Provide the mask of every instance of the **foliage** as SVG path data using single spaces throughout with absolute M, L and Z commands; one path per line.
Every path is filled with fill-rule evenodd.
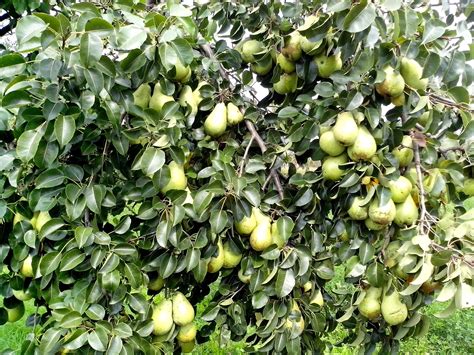
M 154 304 L 180 290 L 194 306 L 207 297 L 212 299 L 201 318 L 208 323 L 198 330 L 197 343 L 205 343 L 218 327 L 221 340 L 244 341 L 249 351 L 323 352 L 329 334 L 339 325 L 348 331 L 343 343 L 370 351 L 380 346 L 383 352 L 398 350 L 400 340 L 427 332 L 427 320 L 419 311 L 434 299 L 451 302 L 442 317 L 474 304 L 472 216 L 473 193 L 471 160 L 474 134 L 469 88 L 473 79 L 471 35 L 466 21 L 440 18 L 438 12 L 419 1 L 404 5 L 399 1 L 366 2 L 336 1 L 285 3 L 276 2 L 212 3 L 191 8 L 172 1 L 150 7 L 139 1 L 123 0 L 115 2 L 59 4 L 49 13 L 35 13 L 21 17 L 16 24 L 17 51 L 0 53 L 0 205 L 1 231 L 0 258 L 9 270 L 0 280 L 2 296 L 13 303 L 15 291 L 24 290 L 48 311 L 31 316 L 28 324 L 40 324 L 40 334 L 24 341 L 22 353 L 53 353 L 62 349 L 116 354 L 155 353 L 171 347 L 177 350 L 178 323 L 165 335 L 154 336 Z M 369 321 L 357 310 L 369 287 L 383 288 L 384 296 L 398 292 L 409 317 L 401 323 L 389 325 L 382 315 Z M 391 201 L 397 191 L 392 186 L 404 174 L 414 188 L 408 191 L 411 213 L 402 215 L 405 204 Z M 326 288 L 338 264 L 344 266 L 346 288 Z M 245 217 L 257 221 L 250 238 L 238 234 L 234 225 Z M 333 134 L 338 157 L 328 157 L 321 138 L 327 131 Z M 357 196 L 363 218 L 347 213 Z M 229 249 L 239 266 L 223 268 Z M 458 8 L 469 20 L 471 9 L 462 2 Z M 219 289 L 211 293 L 210 285 L 220 277 Z M 0 309 L 0 321 L 7 321 L 7 309 Z M 230 102 L 244 112 L 243 122 Z M 471 45 L 471 52 L 460 47 L 463 40 Z M 415 59 L 407 68 L 401 58 Z M 283 64 L 279 51 L 290 63 Z

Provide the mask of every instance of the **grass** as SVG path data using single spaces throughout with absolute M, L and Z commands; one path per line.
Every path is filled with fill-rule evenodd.
M 25 324 L 26 320 L 29 315 L 34 313 L 35 309 L 33 301 L 25 302 L 25 315 L 18 321 L 14 323 L 8 323 L 0 327 L 0 351 L 3 351 L 9 349 L 16 351 L 19 354 L 22 342 L 25 340 L 26 336 L 30 333 L 32 328 L 26 327 Z M 2 302 L 3 305 L 3 299 Z

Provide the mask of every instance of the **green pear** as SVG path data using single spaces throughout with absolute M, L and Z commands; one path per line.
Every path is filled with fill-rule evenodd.
M 345 146 L 349 146 L 355 143 L 359 130 L 359 128 L 351 112 L 343 112 L 338 114 L 335 125 L 334 124 L 333 130 L 334 136 L 338 142 Z
M 243 121 L 244 117 L 242 113 L 238 107 L 234 104 L 232 102 L 228 102 L 230 103 L 227 103 L 227 124 L 231 126 L 235 125 Z
M 31 220 L 31 223 L 34 229 L 38 232 L 40 232 L 42 228 L 46 223 L 52 219 L 48 211 L 39 211 L 41 212 L 36 212 Z
M 298 318 L 296 319 L 292 319 L 288 317 L 285 323 L 285 327 L 290 330 L 295 330 L 292 334 L 292 338 L 295 338 L 301 335 L 304 330 L 305 324 L 301 311 L 296 301 L 294 300 L 293 299 L 292 303 L 291 314 Z
M 395 290 L 390 294 L 385 293 L 382 300 L 381 308 L 381 312 L 384 319 L 388 324 L 394 326 L 403 323 L 407 318 L 408 313 L 407 306 L 401 302 L 399 293 Z
M 195 340 L 194 340 L 190 342 L 182 342 L 178 341 L 179 346 L 180 346 L 182 353 L 186 353 L 184 354 L 190 353 L 192 352 L 195 346 Z
M 30 255 L 28 255 L 26 259 L 22 262 L 20 270 L 20 274 L 25 277 L 31 278 L 34 277 L 34 273 L 32 265 L 32 256 Z
M 223 267 L 225 259 L 223 246 L 221 241 L 219 238 L 217 245 L 218 247 L 216 256 L 211 257 L 210 261 L 209 261 L 207 269 L 209 273 L 215 273 L 217 272 Z
M 393 97 L 391 97 L 391 103 L 395 106 L 403 106 L 405 102 L 405 95 L 403 92 L 401 95 Z
M 178 341 L 184 343 L 188 343 L 194 341 L 196 337 L 197 333 L 197 329 L 194 323 L 191 323 L 179 328 L 177 336 Z
M 273 89 L 278 93 L 283 95 L 286 94 L 295 92 L 297 90 L 298 78 L 296 74 L 297 73 L 287 74 L 285 73 L 280 76 L 279 81 L 273 84 Z
M 31 293 L 27 290 L 28 291 L 20 290 L 12 290 L 13 296 L 18 300 L 23 301 L 27 301 L 31 299 L 32 299 L 32 297 Z
M 225 242 L 223 248 L 224 260 L 223 267 L 226 268 L 233 268 L 237 266 L 240 262 L 242 258 L 242 254 L 239 249 L 233 246 L 230 242 Z
M 157 83 L 154 88 L 152 97 L 150 98 L 149 107 L 159 112 L 167 102 L 173 102 L 174 98 L 171 96 L 163 94 L 162 91 L 161 87 L 159 83 Z
M 300 40 L 300 45 L 302 50 L 307 54 L 311 55 L 321 46 L 322 42 L 322 40 L 317 41 L 313 42 L 308 39 L 307 37 L 303 36 L 302 36 Z
M 257 221 L 254 213 L 252 212 L 250 216 L 244 216 L 242 220 L 240 221 L 235 221 L 234 225 L 237 231 L 240 235 L 250 235 L 255 228 L 257 224 Z
M 238 272 L 238 276 L 239 280 L 243 283 L 247 283 L 246 284 L 250 283 L 251 275 L 244 275 L 242 270 L 241 268 Z
M 158 291 L 162 289 L 165 283 L 164 279 L 162 277 L 158 276 L 156 279 L 152 280 L 148 283 L 148 289 L 152 290 L 153 291 Z
M 184 167 L 176 162 L 172 161 L 168 165 L 170 173 L 170 179 L 166 185 L 160 190 L 164 193 L 170 190 L 185 190 L 187 186 L 187 179 L 184 171 Z
M 367 228 L 372 231 L 379 231 L 384 229 L 387 227 L 386 225 L 377 223 L 372 220 L 373 219 L 368 218 L 364 220 L 364 222 Z
M 265 60 L 267 61 L 257 62 L 251 63 L 250 67 L 251 67 L 252 72 L 256 73 L 258 75 L 263 75 L 261 76 L 268 74 L 271 70 L 273 66 L 273 62 L 270 60 Z
M 392 200 L 396 203 L 401 203 L 405 201 L 408 196 L 409 196 L 412 190 L 413 186 L 409 179 L 403 176 L 400 176 L 399 178 L 395 180 L 391 180 L 389 183 L 389 187 L 391 192 L 391 196 Z
M 196 100 L 195 96 L 190 86 L 189 85 L 185 85 L 180 92 L 179 103 L 181 106 L 185 107 L 189 106 L 191 109 L 191 115 L 194 116 L 197 114 L 198 110 L 198 104 Z
M 204 129 L 205 133 L 215 138 L 221 136 L 225 131 L 227 127 L 227 109 L 225 104 L 221 102 L 222 103 L 218 103 L 206 119 L 204 123 Z
M 204 86 L 209 84 L 205 81 L 200 81 L 198 84 L 198 85 L 194 91 L 193 92 L 194 100 L 197 106 L 199 106 L 199 105 L 203 99 L 203 98 L 200 91 L 200 89 Z
M 262 42 L 255 40 L 248 40 L 243 43 L 241 49 L 240 53 L 241 53 L 242 60 L 247 63 L 251 63 L 255 62 L 256 59 L 255 59 L 254 55 L 261 52 L 265 50 L 265 47 Z
M 395 71 L 394 68 L 388 65 L 383 68 L 385 74 L 385 78 L 383 82 L 376 84 L 376 91 L 380 94 L 384 96 L 396 97 L 401 95 L 404 92 L 405 82 L 401 74 Z
M 404 79 L 405 83 L 413 89 L 425 91 L 427 87 L 428 83 L 428 78 L 422 79 L 423 68 L 421 66 L 416 60 L 407 58 L 406 57 L 401 59 L 400 73 Z
M 391 223 L 394 219 L 396 214 L 396 207 L 393 200 L 389 199 L 387 203 L 381 206 L 378 198 L 375 198 L 371 203 L 368 210 L 369 218 L 376 223 L 383 225 L 387 225 Z
M 464 180 L 463 187 L 463 192 L 468 196 L 474 196 L 474 179 L 472 178 L 468 178 Z
M 185 66 L 179 59 L 176 61 L 175 68 L 175 74 L 174 79 L 181 82 L 187 82 L 190 78 L 191 70 L 189 66 Z
M 345 172 L 346 171 L 338 166 L 347 163 L 347 155 L 343 154 L 335 157 L 326 157 L 323 162 L 322 167 L 322 174 L 324 179 L 329 180 L 336 181 L 341 179 Z
M 163 335 L 168 333 L 172 329 L 173 325 L 173 305 L 170 299 L 165 299 L 157 305 L 153 307 L 152 319 L 154 327 L 152 332 L 156 335 Z
M 151 88 L 148 83 L 140 85 L 133 93 L 134 100 L 134 104 L 144 109 L 148 108 L 151 96 Z
M 403 226 L 407 225 L 410 226 L 414 224 L 418 219 L 419 214 L 418 212 L 418 208 L 415 203 L 411 195 L 408 195 L 404 202 L 396 205 L 396 213 L 394 221 L 398 226 Z
M 402 245 L 400 241 L 396 240 L 389 243 L 385 250 L 384 256 L 385 256 L 384 262 L 385 266 L 389 268 L 393 268 L 398 262 L 400 255 L 399 251 Z
M 252 210 L 253 215 L 255 216 L 256 224 L 269 223 L 271 223 L 271 218 L 263 213 L 261 210 L 255 207 Z
M 356 139 L 352 146 L 348 147 L 348 154 L 351 159 L 355 161 L 359 161 L 362 160 L 367 161 L 371 159 L 375 154 L 377 150 L 377 146 L 374 138 L 365 126 L 361 126 L 358 131 Z
M 193 307 L 191 304 L 183 294 L 178 292 L 172 297 L 172 303 L 173 319 L 175 324 L 179 326 L 184 326 L 190 323 L 194 320 L 195 312 Z
M 398 160 L 400 168 L 401 167 L 407 167 L 413 160 L 414 155 L 413 148 L 413 142 L 411 137 L 407 135 L 405 135 L 402 139 L 401 146 L 393 149 L 392 153 L 397 160 Z
M 15 306 L 11 308 L 7 307 L 8 306 L 4 304 L 4 306 L 7 312 L 7 320 L 12 323 L 17 321 L 21 319 L 23 316 L 25 312 L 25 308 L 23 302 L 18 302 L 20 303 L 15 303 Z
M 359 311 L 362 315 L 370 320 L 373 320 L 379 317 L 381 312 L 381 307 L 380 298 L 382 294 L 382 288 L 370 287 L 366 290 L 366 294 L 363 300 L 358 306 Z
M 277 55 L 276 62 L 284 72 L 289 74 L 294 72 L 296 68 L 296 67 L 295 63 L 290 60 L 285 56 L 281 53 L 280 53 Z
M 320 55 L 314 58 L 316 65 L 318 69 L 319 76 L 323 78 L 328 78 L 336 71 L 340 70 L 342 67 L 342 61 L 339 52 L 338 54 L 330 56 L 329 57 L 323 54 Z
M 418 121 L 421 125 L 425 126 L 429 123 L 431 116 L 431 111 L 425 111 L 418 119 Z
M 365 200 L 361 197 L 355 197 L 352 202 L 350 207 L 348 210 L 348 214 L 352 220 L 365 220 L 368 216 L 368 207 L 366 206 L 362 206 L 361 203 Z
M 345 146 L 344 146 L 335 138 L 333 130 L 329 130 L 321 134 L 319 143 L 321 150 L 322 150 L 327 154 L 331 156 L 337 156 L 342 154 L 345 150 Z
M 271 224 L 264 222 L 257 225 L 250 235 L 250 244 L 252 248 L 256 251 L 262 251 L 269 247 L 273 242 L 271 231 Z
M 300 42 L 302 36 L 301 35 L 298 31 L 294 31 L 286 39 L 284 48 L 282 48 L 282 54 L 289 59 L 289 60 L 294 62 L 299 60 L 300 59 L 302 55 L 302 51 L 301 47 Z

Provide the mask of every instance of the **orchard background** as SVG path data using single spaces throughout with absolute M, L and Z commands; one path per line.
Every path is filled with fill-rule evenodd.
M 95 2 L 10 0 L 1 4 L 2 35 L 14 32 L 15 38 L 0 49 L 0 257 L 3 262 L 0 287 L 3 300 L 0 323 L 22 321 L 26 302 L 28 332 L 20 353 L 94 353 L 125 354 L 191 351 L 197 342 L 202 352 L 217 352 L 217 346 L 244 351 L 295 353 L 329 351 L 336 345 L 363 351 L 397 352 L 399 347 L 427 334 L 430 321 L 423 309 L 434 302 L 446 302 L 446 307 L 434 306 L 438 317 L 471 317 L 465 310 L 474 304 L 473 269 L 474 180 L 471 159 L 473 155 L 473 6 L 467 1 L 434 5 L 423 1 L 229 2 L 159 3 L 128 0 Z

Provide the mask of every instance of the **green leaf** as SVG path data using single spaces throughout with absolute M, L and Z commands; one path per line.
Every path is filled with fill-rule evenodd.
M 40 353 L 44 354 L 48 354 L 55 353 L 57 349 L 58 351 L 59 345 L 59 340 L 60 338 L 63 334 L 64 330 L 55 328 L 51 328 L 47 330 L 46 330 L 42 337 L 41 336 L 41 341 L 39 346 L 38 349 Z
M 0 57 L 0 79 L 6 78 L 10 78 L 19 75 L 23 73 L 26 67 L 26 62 L 23 56 L 19 54 L 8 54 Z
M 98 96 L 104 87 L 104 78 L 102 73 L 98 70 L 94 68 L 92 68 L 84 70 L 84 75 L 89 86 L 91 90 L 94 94 Z
M 32 99 L 28 93 L 22 90 L 18 91 L 16 91 L 10 92 L 4 96 L 3 95 L 2 102 L 2 106 L 5 108 L 17 107 L 29 105 L 32 103 Z
M 148 176 L 152 175 L 163 167 L 166 158 L 165 153 L 161 150 L 154 147 L 148 147 L 142 155 L 140 165 L 143 172 L 145 174 Z
M 188 17 L 192 16 L 192 11 L 184 7 L 183 5 L 179 4 L 172 4 L 170 8 L 170 16 L 177 17 Z
M 71 141 L 75 134 L 76 126 L 74 118 L 70 116 L 61 116 L 54 122 L 54 130 L 56 138 L 61 147 L 63 147 Z
M 88 208 L 93 212 L 99 214 L 101 210 L 102 202 L 104 200 L 105 194 L 105 187 L 101 185 L 92 185 L 87 188 L 85 192 L 86 202 Z
M 38 189 L 55 187 L 56 186 L 62 185 L 65 179 L 64 175 L 62 171 L 58 169 L 49 169 L 40 174 L 36 179 L 36 186 Z
M 290 294 L 293 289 L 295 285 L 295 277 L 293 269 L 290 268 L 285 270 L 279 269 L 277 275 L 277 279 L 275 285 L 276 292 L 278 297 L 282 298 Z
M 88 335 L 88 342 L 89 344 L 94 350 L 99 351 L 106 351 L 107 346 L 108 342 L 108 337 L 106 331 L 101 327 L 97 327 L 95 330 L 91 331 Z
M 184 65 L 190 65 L 194 58 L 193 49 L 189 43 L 185 39 L 181 38 L 177 38 L 171 42 L 171 44 L 174 48 L 175 49 L 177 54 L 181 61 Z
M 367 5 L 361 4 L 355 6 L 350 10 L 345 19 L 343 26 L 345 30 L 349 32 L 354 33 L 360 32 L 368 28 L 374 21 L 376 16 L 375 7 L 372 3 Z
M 26 42 L 35 37 L 40 37 L 42 33 L 48 26 L 44 21 L 39 18 L 35 16 L 25 16 L 19 20 L 15 30 L 17 41 L 21 44 Z
M 383 286 L 385 282 L 385 278 L 384 269 L 383 265 L 377 262 L 374 262 L 368 266 L 367 269 L 366 276 L 368 281 L 371 286 L 376 287 L 381 287 Z
M 75 239 L 77 243 L 79 248 L 81 248 L 85 246 L 92 237 L 93 231 L 94 230 L 90 227 L 78 226 L 80 227 L 76 227 L 75 232 Z
M 118 49 L 126 51 L 131 51 L 129 50 L 140 48 L 145 41 L 147 37 L 147 33 L 144 29 L 134 25 L 130 25 L 128 26 L 124 26 L 120 28 L 117 34 L 116 41 L 116 45 Z
M 80 59 L 82 64 L 87 68 L 91 67 L 93 65 L 98 62 L 101 57 L 102 53 L 102 42 L 100 38 L 96 35 L 92 33 L 87 33 L 87 32 L 81 36 L 80 47 Z
M 80 326 L 83 320 L 79 312 L 73 311 L 72 311 L 63 316 L 63 317 L 59 323 L 60 327 L 68 329 L 69 328 L 76 328 Z
M 128 55 L 120 64 L 120 65 L 122 69 L 125 73 L 132 73 L 137 71 L 146 64 L 147 60 L 147 59 L 143 52 L 139 49 L 133 49 Z
M 433 41 L 437 39 L 443 35 L 446 29 L 446 24 L 439 20 L 435 19 L 429 19 L 425 24 L 425 28 L 423 32 L 423 36 L 421 44 L 426 44 Z
M 44 276 L 48 275 L 55 271 L 58 268 L 61 261 L 62 255 L 59 251 L 54 251 L 42 256 L 39 263 L 39 267 L 41 275 Z
M 470 102 L 470 96 L 468 91 L 466 88 L 459 86 L 455 86 L 457 87 L 450 88 L 448 91 L 449 94 L 456 102 L 469 104 Z
M 214 211 L 211 213 L 210 220 L 212 234 L 213 233 L 219 234 L 226 226 L 228 222 L 228 216 L 226 211 L 220 210 L 218 211 Z
M 63 257 L 60 264 L 60 270 L 61 272 L 68 271 L 73 269 L 84 261 L 86 257 L 79 249 L 75 248 L 66 252 Z
M 44 134 L 43 129 L 38 129 L 36 130 L 31 130 L 23 132 L 19 138 L 18 138 L 16 150 L 18 156 L 22 161 L 27 162 L 31 160 L 35 155 L 39 145 L 40 141 Z
M 85 26 L 85 30 L 88 32 L 92 32 L 98 36 L 100 37 L 104 37 L 109 35 L 114 29 L 113 25 L 101 18 L 92 18 L 87 22 Z

